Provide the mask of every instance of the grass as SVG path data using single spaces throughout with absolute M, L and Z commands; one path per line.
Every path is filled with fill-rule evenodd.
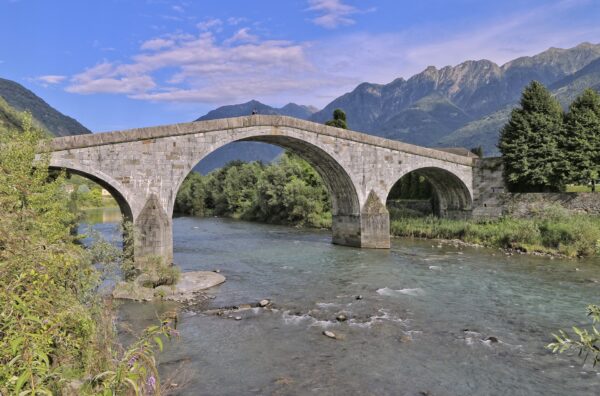
M 437 239 L 457 239 L 467 242 L 495 248 L 512 249 L 525 252 L 535 252 L 572 257 L 581 257 L 600 256 L 600 217 L 568 214 L 564 209 L 550 208 L 531 218 L 521 219 L 504 217 L 496 220 L 451 220 L 432 217 L 416 218 L 412 217 L 391 219 L 391 233 L 396 236 Z
M 591 192 L 591 186 L 585 185 L 567 185 L 566 190 L 566 192 Z M 600 186 L 598 186 L 596 192 L 599 192 Z

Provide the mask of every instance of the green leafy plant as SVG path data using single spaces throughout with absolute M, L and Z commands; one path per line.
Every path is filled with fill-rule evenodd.
M 600 361 L 600 331 L 595 325 L 600 322 L 600 306 L 596 305 L 588 305 L 588 315 L 592 320 L 592 325 L 590 330 L 573 326 L 573 330 L 574 336 L 569 334 L 563 330 L 559 330 L 558 334 L 553 334 L 556 341 L 546 346 L 554 353 L 563 353 L 573 349 L 578 350 L 579 356 L 584 356 L 584 364 L 590 358 L 592 359 L 594 368 Z

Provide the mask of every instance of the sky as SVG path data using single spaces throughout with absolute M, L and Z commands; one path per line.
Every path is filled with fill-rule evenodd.
M 0 0 L 0 77 L 16 81 L 34 92 L 60 111 L 76 119 L 95 132 L 192 121 L 220 105 L 241 103 L 254 99 L 273 106 L 282 106 L 290 102 L 322 107 L 362 82 L 387 83 L 399 77 L 407 78 L 431 65 L 439 67 L 458 64 L 466 60 L 488 59 L 500 64 L 521 56 L 533 55 L 551 47 L 569 48 L 583 42 L 600 43 L 600 0 L 508 0 L 498 1 L 466 0 L 219 0 L 112 0 L 92 1 Z

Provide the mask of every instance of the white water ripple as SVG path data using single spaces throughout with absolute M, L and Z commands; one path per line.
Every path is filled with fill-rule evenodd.
M 421 296 L 425 295 L 425 291 L 420 288 L 407 288 L 396 290 L 386 287 L 377 290 L 377 293 L 384 296 L 396 297 L 404 295 L 417 296 Z

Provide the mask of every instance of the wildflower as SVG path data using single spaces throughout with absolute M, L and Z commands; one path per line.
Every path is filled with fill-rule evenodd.
M 152 376 L 149 376 L 146 383 L 151 388 L 149 389 L 155 390 L 156 382 L 156 381 L 155 377 L 151 375 Z
M 136 356 L 132 356 L 128 362 L 129 367 L 132 367 L 136 361 Z

